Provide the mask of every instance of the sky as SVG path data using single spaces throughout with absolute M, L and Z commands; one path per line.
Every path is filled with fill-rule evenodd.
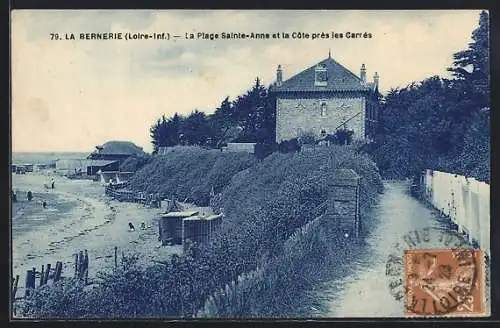
M 13 152 L 32 151 L 90 151 L 96 146 L 110 140 L 125 140 L 133 142 L 148 152 L 152 150 L 149 128 L 162 115 L 171 116 L 176 112 L 187 114 L 196 109 L 211 114 L 227 95 L 232 100 L 250 88 L 258 76 L 266 86 L 275 81 L 277 64 L 282 64 L 284 80 L 328 57 L 329 50 L 333 58 L 357 75 L 362 63 L 366 64 L 368 82 L 378 71 L 381 93 L 436 75 L 450 77 L 446 70 L 452 63 L 452 54 L 467 48 L 472 32 L 478 24 L 480 10 L 372 11 L 334 11 L 328 10 L 300 11 L 154 10 L 92 10 L 64 11 L 18 10 L 11 13 L 12 115 L 12 148 Z M 316 39 L 220 40 L 185 39 L 186 33 L 213 33 L 294 33 L 343 33 L 343 39 Z M 79 40 L 80 33 L 167 33 L 181 37 L 168 40 Z M 346 38 L 346 32 L 371 34 L 372 38 Z M 62 40 L 51 40 L 51 33 L 57 33 Z M 77 40 L 65 40 L 72 32 Z

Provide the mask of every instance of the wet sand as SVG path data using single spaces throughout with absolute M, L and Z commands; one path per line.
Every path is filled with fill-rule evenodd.
M 23 198 L 22 202 L 13 205 L 12 234 L 12 274 L 20 276 L 19 289 L 16 298 L 24 295 L 26 271 L 34 267 L 40 272 L 41 266 L 50 263 L 53 268 L 58 260 L 63 263 L 62 276 L 70 277 L 74 275 L 74 254 L 87 248 L 89 256 L 89 279 L 95 277 L 98 271 L 111 270 L 114 266 L 114 247 L 118 247 L 118 256 L 120 260 L 122 252 L 126 254 L 138 254 L 140 263 L 151 264 L 155 261 L 165 261 L 172 254 L 181 252 L 181 246 L 162 246 L 158 238 L 158 215 L 165 209 L 151 208 L 138 204 L 118 202 L 110 199 L 104 195 L 104 188 L 99 183 L 87 180 L 70 180 L 47 172 L 37 173 L 12 176 L 13 189 L 18 191 L 18 199 Z M 36 197 L 28 205 L 23 192 L 30 189 Z M 56 189 L 44 189 L 44 182 L 54 177 Z M 43 210 L 40 201 L 47 198 L 48 208 Z M 128 225 L 129 221 L 133 223 L 136 230 L 130 233 Z M 147 225 L 145 230 L 139 229 L 142 221 Z

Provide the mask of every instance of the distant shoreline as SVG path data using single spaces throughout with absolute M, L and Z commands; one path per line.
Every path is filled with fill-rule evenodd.
M 50 164 L 54 162 L 59 159 L 79 158 L 84 159 L 88 156 L 89 152 L 12 152 L 11 157 L 10 164 Z

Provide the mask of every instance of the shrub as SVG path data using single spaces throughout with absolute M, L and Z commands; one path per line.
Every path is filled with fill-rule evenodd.
M 292 152 L 296 152 L 300 151 L 300 145 L 297 139 L 298 138 L 296 138 L 289 140 L 285 140 L 281 142 L 278 146 L 278 151 L 285 153 Z
M 327 140 L 334 144 L 341 145 L 347 145 L 351 144 L 354 131 L 346 129 L 337 129 L 334 134 L 330 135 L 327 136 Z
M 146 154 L 142 154 L 144 155 L 134 155 L 129 157 L 120 165 L 119 169 L 120 171 L 129 172 L 135 172 L 151 161 L 152 157 L 153 156 Z
M 276 143 L 272 142 L 260 142 L 255 144 L 254 153 L 256 157 L 260 160 L 261 160 L 268 156 L 277 150 L 278 146 Z
M 221 152 L 217 150 L 204 149 L 200 147 L 187 147 L 180 146 L 170 149 L 167 155 L 154 157 L 150 162 L 139 170 L 130 180 L 130 185 L 133 190 L 152 192 L 159 192 L 164 195 L 174 195 L 181 200 L 187 200 L 201 206 L 208 206 L 210 197 L 210 193 L 213 187 L 215 192 L 220 192 L 230 181 L 234 174 L 255 164 L 256 160 L 252 154 L 244 153 Z
M 316 143 L 316 137 L 312 134 L 308 133 L 310 134 L 305 134 L 301 135 L 298 139 L 300 145 L 306 145 L 304 144 L 312 145 Z
M 219 197 L 224 211 L 224 221 L 207 246 L 191 245 L 182 256 L 172 256 L 163 267 L 153 266 L 142 268 L 133 261 L 124 262 L 122 268 L 101 276 L 99 285 L 89 290 L 67 289 L 63 299 L 76 301 L 78 311 L 65 311 L 61 304 L 46 299 L 31 308 L 31 314 L 42 317 L 58 316 L 117 317 L 193 317 L 203 308 L 206 313 L 227 316 L 252 316 L 257 317 L 285 315 L 294 315 L 306 290 L 325 277 L 336 262 L 349 261 L 349 248 L 336 238 L 328 224 L 313 221 L 319 214 L 318 206 L 326 200 L 329 180 L 334 178 L 332 172 L 338 168 L 353 168 L 361 177 L 361 213 L 368 222 L 368 211 L 382 185 L 376 168 L 366 155 L 359 154 L 350 146 L 325 147 L 309 153 L 274 153 L 263 160 L 244 169 L 248 163 L 235 154 L 227 155 L 235 160 L 227 162 L 235 173 L 226 184 L 219 185 L 222 191 Z M 154 160 L 142 169 L 163 171 L 161 182 L 181 181 L 187 183 L 190 191 L 195 184 L 190 179 L 200 178 L 207 186 L 219 178 L 230 179 L 221 172 L 225 167 L 222 163 L 216 164 L 220 152 L 188 149 L 163 159 Z M 245 283 L 236 283 L 238 276 L 254 270 L 263 270 L 262 274 L 250 275 Z M 173 169 L 178 168 L 186 175 L 183 181 Z M 212 172 L 207 167 L 219 167 Z M 209 301 L 210 294 L 215 301 Z M 197 171 L 188 174 L 187 170 Z

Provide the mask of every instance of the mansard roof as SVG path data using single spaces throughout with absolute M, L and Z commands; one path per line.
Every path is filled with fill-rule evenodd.
M 276 92 L 313 92 L 320 91 L 324 92 L 335 91 L 359 91 L 364 92 L 373 90 L 373 86 L 371 86 L 367 83 L 363 83 L 361 79 L 353 73 L 333 59 L 334 58 L 329 57 L 282 82 L 282 86 L 273 85 L 273 90 Z M 319 64 L 325 67 L 327 71 L 327 83 L 325 86 L 315 85 L 315 69 Z

